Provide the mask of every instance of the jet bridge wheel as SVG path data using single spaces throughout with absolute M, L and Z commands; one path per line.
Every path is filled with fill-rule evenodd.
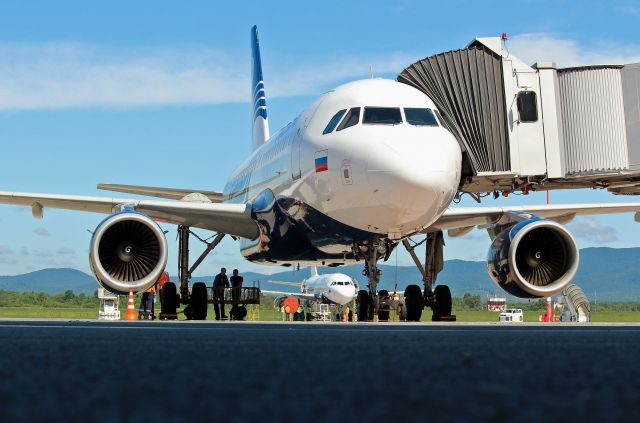
M 369 317 L 370 301 L 369 294 L 367 290 L 359 290 L 357 297 L 357 311 L 358 321 L 364 321 L 371 320 L 370 315 Z
M 424 304 L 424 298 L 421 290 L 418 285 L 408 285 L 405 290 L 404 297 L 405 295 L 406 317 L 406 321 L 420 321 Z
M 447 285 L 437 285 L 434 290 L 434 303 L 432 307 L 433 312 L 432 319 L 433 321 L 448 320 L 454 319 L 455 321 L 455 316 L 451 316 L 452 308 L 452 299 L 450 289 Z
M 198 282 L 193 284 L 191 296 L 190 301 L 192 312 L 192 320 L 206 320 L 207 314 L 207 289 L 205 283 L 201 282 Z

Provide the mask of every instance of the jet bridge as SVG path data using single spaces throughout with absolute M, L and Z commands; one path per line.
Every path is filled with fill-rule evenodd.
M 441 53 L 416 62 L 401 72 L 398 81 L 414 86 L 429 96 L 440 110 L 442 123 L 457 137 L 463 151 L 463 175 L 459 191 L 475 194 L 553 189 L 596 187 L 605 188 L 616 194 L 640 194 L 640 64 L 587 66 L 559 69 L 551 62 L 539 62 L 530 67 L 510 53 L 501 38 L 477 38 L 464 49 Z

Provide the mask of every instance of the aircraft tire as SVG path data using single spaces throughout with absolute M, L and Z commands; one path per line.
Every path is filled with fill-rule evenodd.
M 201 282 L 193 283 L 191 298 L 192 316 L 193 320 L 206 320 L 207 314 L 207 289 L 205 283 Z
M 433 309 L 433 316 L 450 316 L 452 311 L 452 301 L 450 289 L 447 285 L 437 285 L 434 290 L 435 303 Z
M 408 285 L 405 290 L 406 320 L 409 321 L 420 321 L 421 316 L 424 305 L 424 298 L 421 290 L 418 285 Z
M 176 285 L 172 282 L 166 282 L 162 288 L 159 292 L 161 297 L 161 313 L 164 314 L 175 315 L 177 307 L 178 301 L 177 296 Z
M 368 291 L 364 290 L 359 290 L 357 298 L 357 315 L 359 321 L 365 321 L 370 320 L 369 315 L 369 295 Z

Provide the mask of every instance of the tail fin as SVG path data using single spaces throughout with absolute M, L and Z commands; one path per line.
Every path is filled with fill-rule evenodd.
M 311 276 L 318 276 L 318 274 L 317 267 L 315 266 L 311 266 L 310 269 Z
M 269 137 L 269 131 L 267 115 L 266 100 L 262 70 L 257 26 L 253 26 L 251 30 L 252 62 L 252 86 L 253 118 L 252 122 L 253 126 L 253 150 L 255 150 L 267 141 Z

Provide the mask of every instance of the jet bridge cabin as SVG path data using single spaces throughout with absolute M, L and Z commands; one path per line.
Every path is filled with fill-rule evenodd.
M 522 190 L 596 187 L 605 188 L 616 194 L 640 194 L 640 64 L 587 66 L 559 69 L 551 62 L 539 62 L 530 67 L 510 53 L 500 38 L 477 38 L 464 49 L 441 53 L 416 62 L 401 72 L 397 79 L 421 90 L 431 98 L 440 110 L 443 122 L 457 138 L 463 150 L 463 175 L 459 191 L 476 194 Z

